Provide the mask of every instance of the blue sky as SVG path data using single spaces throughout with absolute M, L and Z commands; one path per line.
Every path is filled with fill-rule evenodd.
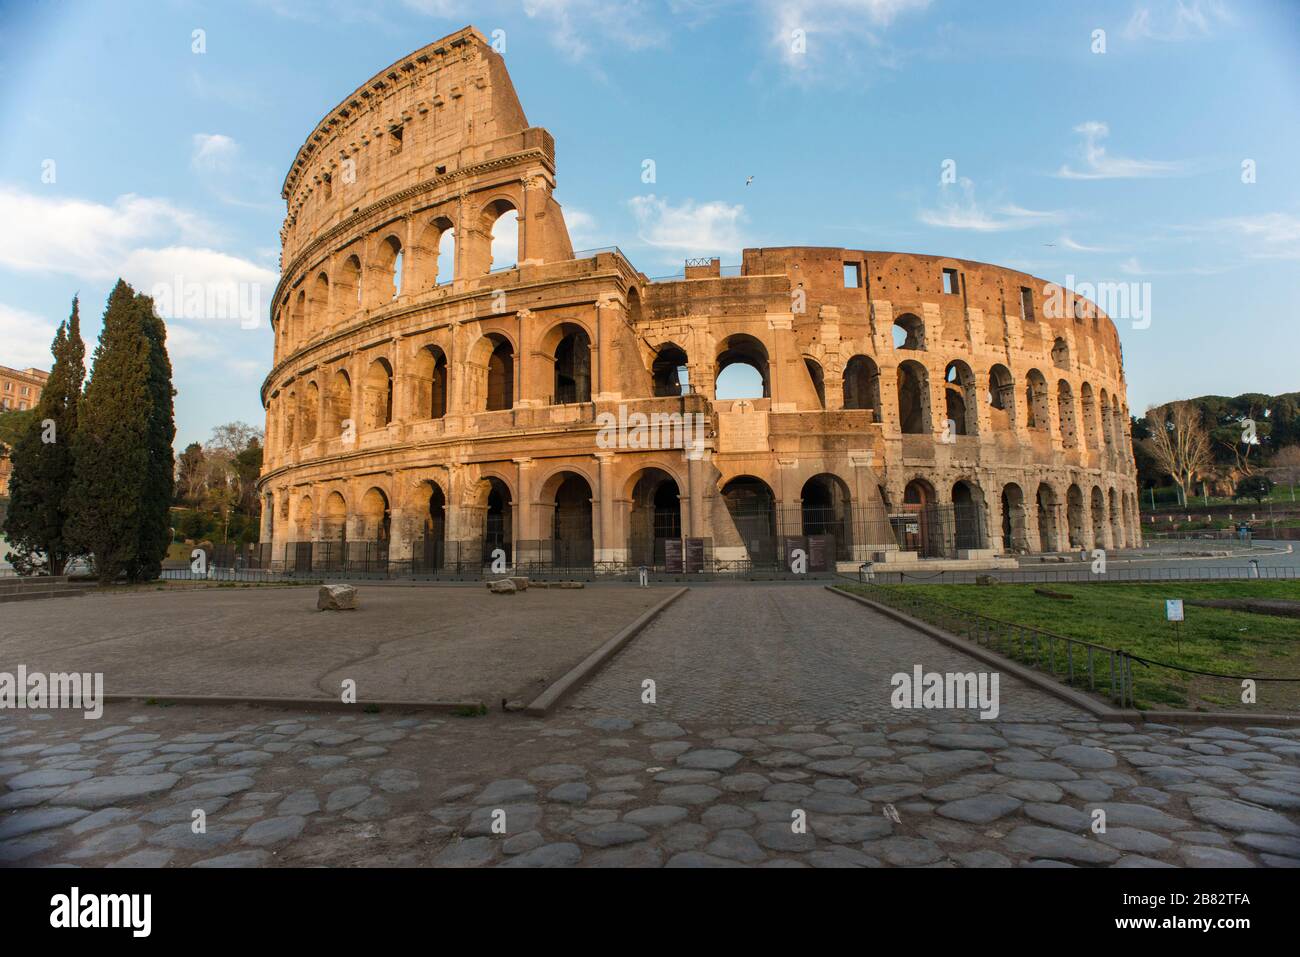
M 1123 0 L 1080 3 L 937 0 L 646 0 L 536 0 L 462 3 L 457 0 L 291 0 L 0 2 L 0 365 L 48 365 L 48 343 L 74 292 L 81 294 L 85 335 L 92 346 L 108 291 L 119 274 L 145 292 L 179 274 L 195 281 L 260 284 L 264 308 L 276 278 L 283 174 L 316 121 L 356 86 L 410 50 L 468 24 L 504 32 L 506 60 L 529 120 L 557 137 L 558 189 L 576 248 L 618 244 L 649 277 L 672 274 L 687 256 L 717 255 L 735 265 L 744 246 L 803 244 L 930 253 L 999 263 L 1056 281 L 1137 283 L 1150 304 L 1150 323 L 1120 321 L 1132 409 L 1192 394 L 1300 390 L 1300 3 L 1295 0 Z M 232 319 L 176 318 L 168 323 L 177 389 L 178 448 L 233 418 L 263 424 L 257 390 L 272 358 L 266 309 L 254 330 Z M 641 182 L 644 159 L 655 160 L 655 183 Z M 203 30 L 206 52 L 194 52 L 194 30 Z

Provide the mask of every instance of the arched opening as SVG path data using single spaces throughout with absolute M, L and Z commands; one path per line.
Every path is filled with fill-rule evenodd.
M 307 341 L 310 337 L 307 315 L 307 298 L 305 290 L 299 290 L 294 298 L 294 303 L 291 322 L 295 344 Z
M 978 407 L 976 401 L 976 382 L 974 374 L 968 365 L 959 359 L 949 363 L 945 371 L 945 411 L 946 419 L 954 424 L 950 427 L 954 435 L 974 435 L 978 433 Z
M 482 547 L 482 564 L 491 566 L 497 557 L 503 557 L 506 563 L 510 563 L 512 556 L 512 505 L 509 489 L 500 479 L 493 477 L 486 480 L 488 484 L 484 515 L 484 527 Z
M 1015 428 L 1015 394 L 1014 380 L 1008 368 L 1001 364 L 996 364 L 989 370 L 989 381 L 988 400 L 990 411 L 990 423 L 993 431 L 1009 431 Z
M 446 559 L 446 500 L 442 489 L 436 482 L 430 481 L 423 484 L 428 493 L 420 540 L 412 549 L 413 562 L 417 567 L 412 569 L 416 572 L 432 572 L 444 567 Z
M 456 232 L 454 227 L 448 226 L 439 236 L 437 248 L 437 261 L 434 279 L 435 285 L 440 285 L 453 282 L 456 275 Z
M 1023 489 L 1015 483 L 1008 483 L 1003 489 L 1001 497 L 1002 525 L 1002 537 L 1003 551 L 1011 553 L 1025 553 L 1029 551 Z
M 1109 492 L 1109 512 L 1112 535 L 1113 547 L 1118 548 L 1125 548 L 1126 539 L 1122 515 L 1116 490 L 1112 488 Z
M 1100 487 L 1093 486 L 1090 497 L 1090 509 L 1093 532 L 1093 548 L 1104 547 L 1106 528 L 1106 510 L 1104 494 Z
M 718 399 L 753 399 L 770 397 L 770 385 L 767 349 L 757 338 L 743 334 L 736 334 L 725 340 L 717 358 L 715 374 L 715 394 Z
M 418 245 L 413 254 L 410 270 L 412 274 L 411 286 L 413 290 L 427 290 L 454 279 L 454 252 L 455 246 L 454 225 L 447 216 L 436 216 L 427 222 L 420 233 Z
M 480 228 L 483 235 L 490 237 L 486 267 L 482 270 L 484 274 L 497 270 L 512 268 L 517 264 L 519 245 L 519 226 L 517 212 L 514 204 L 505 199 L 497 199 L 485 207 L 480 219 Z
M 1070 549 L 1084 548 L 1087 543 L 1085 520 L 1084 500 L 1082 491 L 1077 484 L 1071 484 L 1067 490 L 1067 521 Z
M 324 331 L 330 323 L 329 308 L 329 276 L 322 270 L 317 275 L 312 283 L 311 292 L 308 301 L 308 321 L 313 333 L 319 333 Z
M 291 449 L 297 446 L 298 436 L 296 428 L 298 402 L 296 392 L 291 391 L 284 399 L 284 415 L 283 428 L 281 434 L 285 449 Z
M 301 423 L 302 439 L 304 443 L 316 441 L 318 431 L 318 423 L 320 403 L 320 391 L 315 381 L 308 381 L 304 391 L 301 415 Z
M 930 419 L 928 373 L 924 366 L 913 360 L 908 360 L 899 365 L 897 376 L 897 389 L 900 431 L 905 434 L 929 434 L 932 430 Z
M 343 497 L 338 491 L 330 493 L 327 498 L 321 515 L 321 541 L 331 543 L 346 543 L 346 503 Z
M 1046 431 L 1050 429 L 1050 394 L 1047 383 L 1041 372 L 1036 369 L 1031 369 L 1026 376 L 1026 395 L 1027 427 L 1032 430 Z
M 1113 445 L 1113 438 L 1111 428 L 1112 419 L 1110 402 L 1107 391 L 1103 388 L 1100 394 L 1100 424 L 1104 446 L 1108 449 Z
M 639 291 L 636 286 L 631 286 L 627 289 L 626 298 L 627 317 L 630 324 L 635 328 L 639 328 L 642 321 L 642 306 Z
M 926 346 L 924 322 L 914 314 L 906 313 L 897 317 L 894 321 L 892 331 L 895 350 L 924 350 Z
M 1078 433 L 1076 424 L 1074 402 L 1071 386 L 1066 380 L 1062 379 L 1058 381 L 1057 396 L 1058 416 L 1063 444 L 1065 448 L 1076 448 L 1078 444 Z
M 804 363 L 816 393 L 819 406 L 825 409 L 826 403 L 824 376 L 821 365 L 814 359 L 805 356 Z
M 674 343 L 667 343 L 658 350 L 652 364 L 653 394 L 657 397 L 687 395 L 690 389 L 689 382 L 688 357 L 685 351 Z
M 351 255 L 344 260 L 339 269 L 335 282 L 335 294 L 334 307 L 338 318 L 343 319 L 360 308 L 362 300 L 361 291 L 361 266 L 359 256 Z
M 554 356 L 554 404 L 587 402 L 591 401 L 591 360 L 590 341 L 585 329 L 567 324 L 562 327 L 563 336 L 556 348 Z
M 820 556 L 837 561 L 848 561 L 852 558 L 851 543 L 851 499 L 848 487 L 839 477 L 828 473 L 822 473 L 807 480 L 801 488 L 801 533 L 810 539 L 808 544 L 809 568 L 814 571 L 830 570 L 829 565 L 818 560 Z M 820 543 L 813 541 L 817 536 L 825 539 Z
M 1057 337 L 1054 341 L 1050 354 L 1054 365 L 1059 369 L 1068 370 L 1070 366 L 1070 351 L 1067 343 L 1065 339 L 1061 337 Z
M 388 497 L 380 488 L 372 487 L 362 497 L 360 512 L 361 524 L 360 532 L 363 541 L 388 542 L 390 538 L 391 522 Z
M 844 395 L 843 408 L 873 411 L 873 421 L 879 422 L 881 418 L 880 389 L 880 378 L 879 369 L 873 359 L 864 355 L 854 355 L 845 366 L 843 381 L 843 391 Z
M 487 365 L 486 411 L 498 411 L 513 408 L 514 361 L 513 349 L 509 341 L 501 337 L 494 335 L 487 337 L 492 340 L 493 346 Z
M 376 300 L 378 305 L 382 305 L 398 297 L 402 290 L 402 276 L 403 254 L 402 244 L 396 236 L 389 235 L 380 242 L 377 251 L 377 263 L 379 278 L 379 287 L 376 291 Z
M 349 376 L 346 371 L 339 369 L 334 374 L 331 380 L 325 406 L 326 418 L 324 425 L 324 437 L 328 439 L 336 437 L 347 431 L 352 424 L 352 389 Z
M 442 349 L 436 345 L 429 345 L 420 349 L 415 358 L 413 373 L 416 391 L 415 417 L 421 419 L 441 419 L 446 415 L 447 409 L 448 382 L 447 359 Z
M 369 431 L 384 428 L 391 423 L 393 416 L 393 375 L 391 367 L 386 359 L 380 358 L 371 363 L 363 383 L 363 410 L 363 429 Z
M 777 526 L 774 494 L 766 483 L 754 476 L 741 476 L 731 480 L 724 485 L 721 494 L 750 561 L 757 563 L 774 563 L 777 559 Z
M 680 491 L 676 480 L 662 469 L 649 468 L 642 471 L 632 488 L 629 521 L 629 559 L 632 564 L 661 567 L 665 564 L 666 542 L 670 540 L 679 541 L 682 537 Z
M 592 566 L 594 558 L 592 507 L 592 490 L 586 479 L 577 473 L 565 473 L 554 494 L 554 510 L 551 528 L 552 532 L 551 562 L 558 567 L 583 568 Z
M 1043 552 L 1054 552 L 1060 550 L 1058 514 L 1059 504 L 1055 491 L 1045 483 L 1041 483 L 1037 491 L 1037 505 L 1039 533 L 1039 550 Z
M 1099 446 L 1098 415 L 1098 409 L 1096 397 L 1090 384 L 1086 382 L 1081 385 L 1081 399 L 1084 428 L 1084 438 L 1089 450 L 1097 450 Z
M 905 487 L 898 515 L 890 516 L 899 548 L 905 551 L 914 551 L 924 557 L 930 557 L 940 553 L 941 536 L 936 525 L 935 507 L 937 498 L 933 486 L 926 480 L 918 478 L 910 481 Z
M 314 507 L 311 497 L 303 496 L 299 501 L 295 516 L 294 529 L 294 542 L 311 542 L 314 537 Z
M 961 479 L 952 487 L 954 544 L 957 549 L 975 550 L 988 548 L 988 541 L 986 508 L 983 490 L 977 484 Z

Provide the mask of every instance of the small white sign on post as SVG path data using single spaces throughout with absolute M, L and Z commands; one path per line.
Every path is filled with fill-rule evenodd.
M 1175 621 L 1180 622 L 1184 620 L 1183 599 L 1168 599 L 1166 602 L 1166 614 L 1167 620 L 1173 622 Z

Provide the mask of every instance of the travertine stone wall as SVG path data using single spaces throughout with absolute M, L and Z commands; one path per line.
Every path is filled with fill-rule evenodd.
M 650 282 L 615 248 L 575 256 L 556 200 L 554 142 L 544 129 L 529 126 L 501 58 L 469 27 L 407 56 L 356 90 L 312 131 L 286 177 L 281 281 L 274 298 L 275 356 L 262 390 L 267 416 L 263 542 L 387 539 L 397 559 L 425 532 L 433 496 L 447 541 L 482 540 L 488 516 L 507 496 L 513 542 L 547 542 L 560 533 L 555 515 L 589 500 L 592 558 L 623 562 L 659 483 L 676 482 L 682 534 L 710 538 L 719 557 L 745 558 L 747 545 L 721 494 L 734 478 L 761 479 L 777 510 L 798 509 L 814 480 L 843 491 L 861 528 L 888 527 L 886 517 L 930 504 L 978 502 L 992 552 L 1131 546 L 1140 534 L 1121 349 L 1116 328 L 1092 303 L 1068 297 L 1057 311 L 1045 280 L 987 264 L 938 257 L 833 248 L 784 247 L 745 250 L 740 275 L 723 276 L 716 262 L 690 265 L 683 280 Z M 677 449 L 604 447 L 600 417 L 637 412 L 703 416 L 705 449 L 693 457 Z M 722 367 L 738 359 L 761 368 L 765 395 L 745 401 L 717 399 L 714 384 Z M 688 371 L 689 394 L 655 395 L 655 360 L 679 350 Z M 496 269 L 490 259 L 494 226 L 510 210 L 517 214 L 517 264 Z M 896 547 L 859 532 L 854 559 Z M 575 349 L 590 362 L 567 379 Z

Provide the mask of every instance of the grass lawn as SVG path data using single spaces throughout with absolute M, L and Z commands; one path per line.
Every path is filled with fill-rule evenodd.
M 1233 581 L 1229 582 L 1176 582 L 1141 584 L 1068 584 L 941 585 L 846 586 L 870 598 L 874 588 L 896 589 L 972 613 L 1126 651 L 1151 660 L 1221 674 L 1266 677 L 1300 677 L 1300 619 L 1186 605 L 1180 640 L 1175 640 L 1174 626 L 1165 620 L 1165 599 L 1272 598 L 1300 600 L 1300 581 Z M 1133 671 L 1138 707 L 1173 707 L 1200 710 L 1250 710 L 1241 703 L 1241 682 L 1186 674 L 1134 663 Z M 1300 712 L 1300 682 L 1258 682 L 1256 708 L 1262 712 Z M 1036 586 L 1073 597 L 1069 600 L 1055 599 L 1034 593 Z

